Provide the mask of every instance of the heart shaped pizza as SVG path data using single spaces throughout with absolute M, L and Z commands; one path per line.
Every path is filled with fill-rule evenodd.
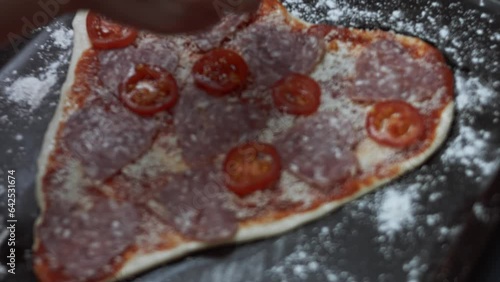
M 265 0 L 256 14 L 248 15 L 227 15 L 217 26 L 200 34 L 168 36 L 155 34 L 120 25 L 92 12 L 79 12 L 74 20 L 75 35 L 73 57 L 57 110 L 46 135 L 40 159 L 37 190 L 41 213 L 35 227 L 34 266 L 40 281 L 54 282 L 63 281 L 94 282 L 122 279 L 196 251 L 219 245 L 238 243 L 281 234 L 322 216 L 422 164 L 444 141 L 451 125 L 453 113 L 453 76 L 441 53 L 421 40 L 388 32 L 309 24 L 293 17 L 276 0 Z

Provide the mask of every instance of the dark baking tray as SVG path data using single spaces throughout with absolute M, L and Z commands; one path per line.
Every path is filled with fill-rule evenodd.
M 136 282 L 202 281 L 206 282 L 333 281 L 466 281 L 469 273 L 498 222 L 500 201 L 500 177 L 496 168 L 480 175 L 468 176 L 460 165 L 444 165 L 442 155 L 452 141 L 448 141 L 424 166 L 412 172 L 390 185 L 395 191 L 403 191 L 416 182 L 424 182 L 427 188 L 417 192 L 415 222 L 410 227 L 382 243 L 375 219 L 377 211 L 374 207 L 383 195 L 383 188 L 323 218 L 284 235 L 238 246 L 224 247 L 196 254 L 150 271 L 130 280 Z M 477 157 L 489 161 L 500 160 L 500 125 L 494 122 L 494 112 L 500 109 L 500 69 L 499 40 L 472 35 L 476 29 L 487 29 L 486 37 L 499 32 L 500 12 L 497 0 L 470 2 L 439 1 L 441 7 L 433 10 L 434 16 L 439 18 L 438 22 L 427 21 L 421 14 L 422 8 L 432 6 L 435 1 L 415 0 L 357 1 L 337 0 L 333 3 L 356 8 L 360 11 L 377 11 L 382 18 L 342 15 L 333 23 L 367 28 L 392 29 L 412 35 L 418 35 L 444 51 L 451 66 L 465 77 L 477 77 L 492 85 L 496 94 L 482 110 L 469 113 L 458 112 L 450 140 L 457 136 L 459 129 L 458 123 L 466 114 L 471 128 L 485 130 L 491 133 L 483 149 L 490 152 Z M 32 227 L 38 211 L 34 196 L 36 165 L 43 135 L 52 116 L 68 64 L 67 59 L 58 72 L 58 81 L 40 107 L 27 115 L 25 109 L 5 99 L 4 87 L 8 85 L 14 69 L 20 76 L 33 73 L 36 69 L 45 67 L 62 53 L 69 51 L 53 46 L 46 47 L 44 58 L 39 57 L 40 46 L 51 42 L 48 30 L 42 30 L 18 52 L 6 47 L 0 53 L 0 62 L 3 67 L 0 71 L 0 178 L 4 186 L 7 169 L 17 169 L 17 267 L 15 276 L 0 275 L 4 281 L 21 282 L 36 281 L 31 268 Z M 410 23 L 421 24 L 428 31 L 424 34 L 409 32 L 393 21 L 384 20 L 396 10 L 401 10 Z M 450 31 L 450 41 L 436 40 L 440 25 L 453 23 L 454 18 L 469 14 L 478 20 L 452 26 Z M 328 9 L 311 9 L 317 1 L 306 1 L 299 5 L 305 19 L 317 20 L 328 13 Z M 72 16 L 68 15 L 57 20 L 51 27 L 70 26 Z M 440 223 L 434 226 L 426 225 L 426 217 L 434 214 L 440 214 Z M 466 44 L 448 52 L 453 37 L 460 37 Z M 0 215 L 5 216 L 6 196 L 4 192 L 0 196 Z M 0 251 L 0 261 L 4 264 L 8 251 L 4 243 Z M 486 60 L 478 63 L 472 59 L 478 51 L 485 54 Z M 485 213 L 479 218 L 472 208 L 479 203 Z M 435 201 L 429 200 L 429 196 L 437 191 L 443 195 Z M 13 136 L 19 133 L 25 137 L 18 142 Z M 490 16 L 484 18 L 482 12 L 487 12 Z

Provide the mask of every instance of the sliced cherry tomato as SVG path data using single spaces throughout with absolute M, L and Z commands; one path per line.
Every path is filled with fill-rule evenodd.
M 293 73 L 278 82 L 273 88 L 273 96 L 274 102 L 278 109 L 289 114 L 300 115 L 308 115 L 312 114 L 318 110 L 320 103 L 321 89 L 317 82 L 311 78 L 301 74 Z
M 259 190 L 269 188 L 279 180 L 281 172 L 281 161 L 277 151 L 272 145 L 261 143 L 252 142 L 234 148 L 228 153 L 224 163 L 224 171 L 226 175 L 226 185 L 231 191 L 240 196 L 244 196 Z
M 148 65 L 141 64 L 136 66 L 135 74 L 119 87 L 120 97 L 125 106 L 135 113 L 146 116 L 153 115 L 161 111 L 167 110 L 173 107 L 178 100 L 179 96 L 177 84 L 175 78 L 167 71 L 157 67 L 153 67 Z
M 410 146 L 416 143 L 422 136 L 424 132 L 424 120 L 418 110 L 408 103 L 401 101 L 388 101 L 375 104 L 368 114 L 366 122 L 366 128 L 370 137 L 380 144 L 398 148 L 402 148 Z
M 130 27 L 126 27 L 113 22 L 106 18 L 93 12 L 89 12 L 86 23 L 89 37 L 94 48 L 99 49 L 113 49 L 122 48 L 131 45 L 136 40 L 138 33 L 136 29 Z
M 206 54 L 199 60 L 195 64 L 193 68 L 193 72 L 196 85 L 211 95 L 220 96 L 224 95 L 236 90 L 241 89 L 245 86 L 249 73 L 248 67 L 244 59 L 237 53 L 233 51 L 225 49 L 214 49 Z

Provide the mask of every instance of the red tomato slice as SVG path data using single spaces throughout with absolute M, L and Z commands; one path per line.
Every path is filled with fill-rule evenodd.
M 368 114 L 366 122 L 366 128 L 370 137 L 379 143 L 385 145 L 398 148 L 402 148 L 410 146 L 416 143 L 422 136 L 424 132 L 424 120 L 418 110 L 408 103 L 401 101 L 387 101 L 375 104 Z
M 245 86 L 249 73 L 248 67 L 244 59 L 240 55 L 233 51 L 225 49 L 214 49 L 206 54 L 199 60 L 195 64 L 193 68 L 193 72 L 196 85 L 211 95 L 220 96 L 224 95 L 236 90 L 241 89 Z
M 99 49 L 113 49 L 122 48 L 131 45 L 136 40 L 138 33 L 136 29 L 129 27 L 125 27 L 109 20 L 93 12 L 89 12 L 86 23 L 89 37 L 94 48 Z
M 145 116 L 153 115 L 161 111 L 167 110 L 173 107 L 178 100 L 179 96 L 177 84 L 175 78 L 168 72 L 160 68 L 141 64 L 136 66 L 135 74 L 120 86 L 120 98 L 124 105 L 132 111 L 138 114 Z
M 278 82 L 273 88 L 273 96 L 274 102 L 278 109 L 289 114 L 300 115 L 309 115 L 314 113 L 318 110 L 320 103 L 321 90 L 317 82 L 311 78 L 301 74 L 293 73 Z
M 261 143 L 252 142 L 234 148 L 228 153 L 224 162 L 224 171 L 226 175 L 226 185 L 231 191 L 240 196 L 244 196 L 259 190 L 269 188 L 279 180 L 281 172 L 281 161 L 277 151 L 272 145 Z

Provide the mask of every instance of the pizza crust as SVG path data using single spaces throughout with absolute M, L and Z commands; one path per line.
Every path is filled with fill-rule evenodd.
M 91 45 L 86 29 L 86 21 L 87 11 L 79 11 L 75 17 L 72 24 L 74 29 L 73 49 L 69 68 L 67 74 L 67 78 L 63 85 L 57 108 L 45 134 L 44 140 L 38 160 L 38 170 L 36 178 L 36 197 L 42 215 L 45 209 L 45 205 L 44 196 L 42 190 L 42 179 L 46 172 L 48 160 L 51 153 L 54 148 L 55 137 L 59 128 L 59 124 L 67 118 L 68 114 L 64 112 L 65 105 L 67 104 L 67 98 L 75 79 L 76 67 L 83 53 L 92 46 Z M 42 217 L 40 215 L 36 221 L 35 226 L 38 226 L 41 222 Z M 39 245 L 38 238 L 35 235 L 34 248 Z
M 445 140 L 452 124 L 454 104 L 450 102 L 443 110 L 432 143 L 422 152 L 408 160 L 392 165 L 398 170 L 397 175 L 378 179 L 368 186 L 362 188 L 353 195 L 340 200 L 325 203 L 312 210 L 292 215 L 279 220 L 268 223 L 252 223 L 241 227 L 235 237 L 229 241 L 213 244 L 193 241 L 182 243 L 176 247 L 170 249 L 148 253 L 136 253 L 120 268 L 111 281 L 122 279 L 134 275 L 151 268 L 184 256 L 191 253 L 220 245 L 236 244 L 278 235 L 293 229 L 306 223 L 317 219 L 338 208 L 344 204 L 372 191 L 410 170 L 419 166 L 427 160 Z M 77 64 L 82 55 L 91 45 L 87 33 L 85 21 L 86 21 L 87 11 L 79 11 L 74 19 L 73 24 L 75 37 L 72 57 L 67 79 L 63 87 L 58 107 L 46 133 L 38 164 L 39 169 L 37 177 L 37 199 L 43 214 L 44 208 L 44 196 L 42 192 L 41 181 L 46 172 L 48 159 L 54 147 L 55 136 L 60 123 L 65 120 L 69 114 L 63 111 L 67 101 L 67 96 L 75 80 L 75 72 Z M 38 247 L 39 241 L 35 236 L 34 248 Z M 37 220 L 36 225 L 41 224 L 41 215 Z M 303 25 L 308 24 L 299 20 Z
M 275 222 L 263 224 L 257 224 L 250 227 L 241 227 L 233 240 L 227 242 L 216 244 L 209 244 L 197 242 L 188 243 L 172 249 L 148 254 L 143 254 L 132 257 L 120 270 L 116 276 L 116 280 L 122 279 L 141 272 L 152 267 L 157 266 L 197 251 L 221 245 L 226 245 L 247 242 L 274 236 L 279 235 L 298 227 L 306 223 L 316 220 L 333 211 L 345 204 L 364 195 L 389 182 L 395 179 L 393 177 L 380 179 L 371 185 L 363 188 L 353 195 L 339 201 L 333 201 L 322 205 L 313 210 L 291 216 Z M 398 164 L 400 169 L 399 176 L 410 170 L 416 168 L 425 162 L 445 141 L 453 120 L 453 115 L 454 103 L 449 103 L 443 111 L 437 130 L 435 138 L 429 148 L 416 157 Z

